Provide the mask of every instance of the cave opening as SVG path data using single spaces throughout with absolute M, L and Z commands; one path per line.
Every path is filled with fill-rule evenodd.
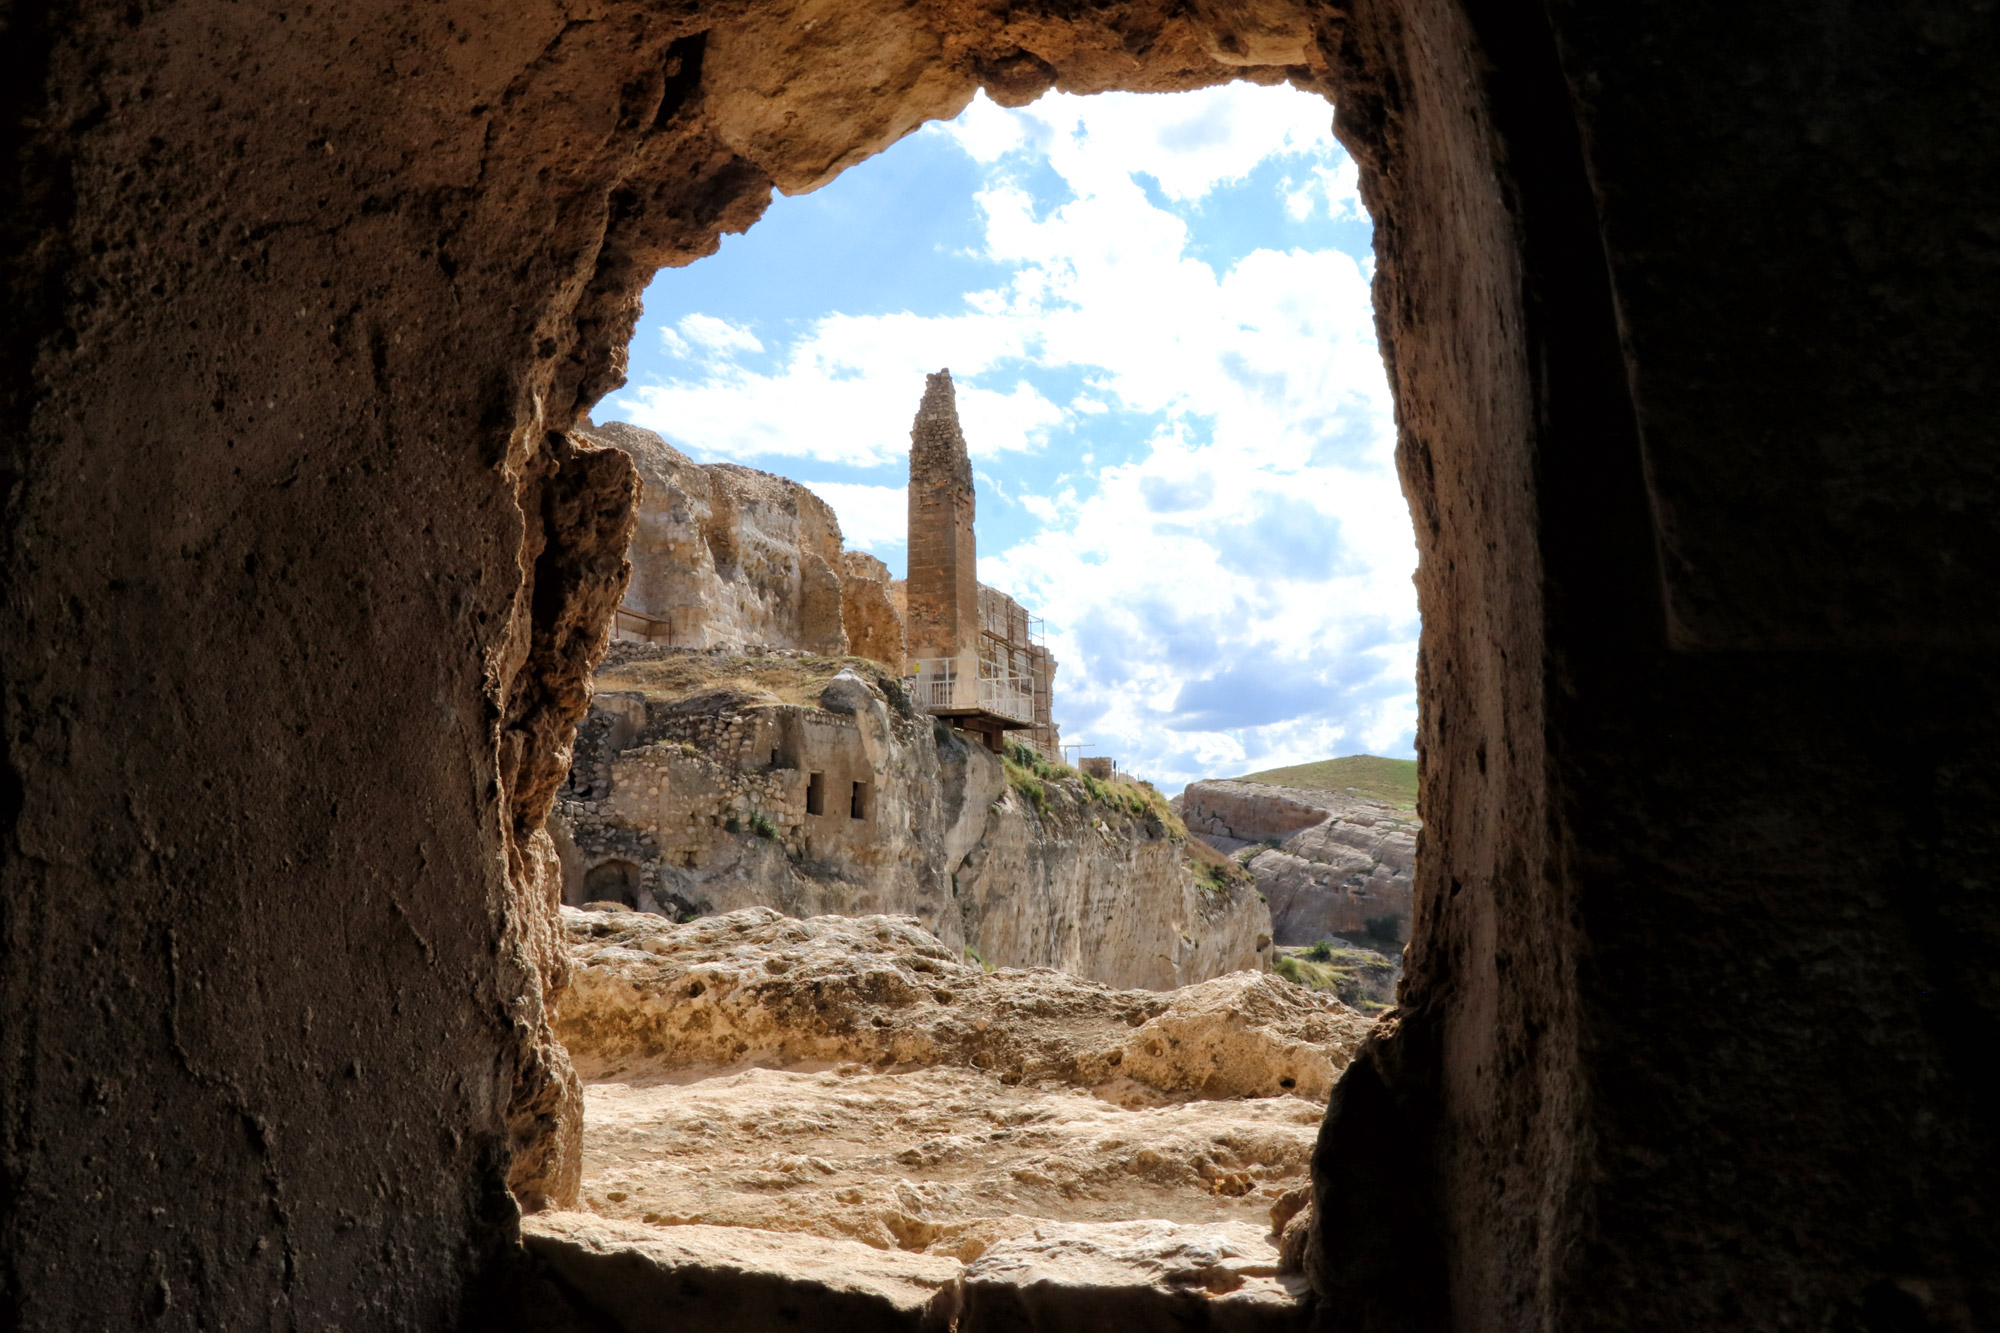
M 134 5 L 109 18 L 37 5 L 8 34 L 5 343 L 6 764 L 0 986 L 0 1321 L 32 1328 L 263 1327 L 276 1309 L 343 1326 L 506 1327 L 524 1251 L 576 1278 L 667 1261 L 553 1239 L 519 1211 L 575 1198 L 576 1088 L 550 1024 L 575 978 L 552 945 L 560 849 L 546 831 L 600 629 L 614 618 L 631 521 L 632 472 L 569 429 L 616 388 L 645 283 L 758 219 L 774 187 L 797 196 L 971 100 L 1285 82 L 1331 97 L 1376 228 L 1373 282 L 1418 559 L 1424 854 L 1398 1015 L 1343 1070 L 1318 1141 L 1306 1265 L 1323 1314 L 1356 1328 L 1981 1327 L 1994 1323 L 1993 920 L 1995 733 L 1988 285 L 1993 125 L 1991 13 L 1802 6 L 1746 22 L 1692 8 L 1386 0 L 984 5 L 855 0 L 489 8 L 447 0 L 425 7 Z M 707 560 L 743 571 L 747 554 L 720 527 L 697 535 Z
M 850 546 L 904 574 L 908 421 L 924 378 L 949 363 L 979 492 L 980 573 L 1046 616 L 1062 668 L 1052 708 L 1097 718 L 1098 791 L 1127 791 L 1138 773 L 1160 786 L 1328 759 L 1351 750 L 1414 753 L 1415 543 L 1395 466 L 1393 405 L 1374 331 L 1372 230 L 1325 96 L 1263 81 L 1175 93 L 1059 95 L 1004 108 L 985 96 L 809 191 L 780 199 L 717 254 L 654 277 L 628 353 L 627 383 L 592 408 L 590 429 L 627 448 L 635 425 L 692 461 L 772 472 L 827 499 Z M 1271 1242 L 1306 1215 L 1307 1165 L 1334 1064 L 1285 1054 L 1205 1088 L 1171 1073 L 1149 1028 L 1097 1060 L 1094 1100 L 1047 1095 L 1051 1075 L 1017 1053 L 924 1063 L 852 1052 L 837 1076 L 784 1067 L 656 1077 L 585 1055 L 582 1204 L 594 1214 L 644 1227 L 663 1219 L 844 1236 L 915 1255 L 974 1259 L 1016 1219 L 1250 1229 Z M 686 643 L 619 651 L 619 662 L 723 652 L 721 673 L 741 669 L 724 637 L 702 649 L 698 615 L 650 562 L 701 557 L 670 525 L 695 527 L 721 578 L 775 564 L 730 526 L 766 498 L 703 503 L 685 474 L 642 461 L 642 474 L 685 507 L 640 523 L 628 606 L 640 619 L 673 613 Z M 1316 993 L 1353 980 L 1356 953 L 1399 950 L 1408 908 L 1384 933 L 1380 917 L 1276 940 L 1267 914 L 1242 945 L 1255 970 L 1289 948 L 1312 956 L 1278 976 Z M 854 824 L 899 805 L 892 788 L 813 766 L 801 782 L 803 815 L 824 816 L 831 786 Z M 1283 842 L 1237 820 L 1199 863 L 1199 894 L 1248 876 L 1225 852 Z M 649 1159 L 625 1125 L 730 1124 L 710 1155 L 662 1142 Z M 719 1006 L 728 992 L 705 979 L 657 987 L 684 1008 Z M 1368 955 L 1369 1003 L 1378 1012 L 1393 998 L 1395 966 Z M 977 971 L 1026 965 L 969 939 L 955 948 Z M 1162 616 L 1180 589 L 1207 579 L 1205 602 Z M 1098 1146 L 1110 1134 L 1153 1144 L 1137 1157 Z M 825 863 L 844 854 L 801 831 L 801 847 Z M 1320 706 L 1335 678 L 1361 703 Z M 789 1109 L 809 1100 L 825 1110 L 803 1121 Z M 1327 1043 L 1351 1053 L 1359 1025 Z M 640 680 L 622 665 L 614 691 Z

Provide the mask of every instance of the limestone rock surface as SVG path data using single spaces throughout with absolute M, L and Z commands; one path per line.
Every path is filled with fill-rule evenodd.
M 740 1228 L 691 1225 L 663 1228 L 640 1226 L 582 1213 L 548 1213 L 526 1220 L 522 1233 L 528 1250 L 548 1265 L 572 1297 L 625 1333 L 672 1333 L 693 1327 L 760 1333 L 764 1330 L 797 1329 L 835 1333 L 907 1330 L 911 1333 L 948 1333 L 960 1303 L 960 1266 L 950 1259 L 871 1248 L 862 1244 Z
M 1298 1297 L 1306 1290 L 1300 1278 L 1281 1278 L 1270 1242 L 1258 1227 L 1240 1221 L 1195 1225 L 1145 1220 L 1104 1223 L 1050 1223 L 992 1246 L 965 1270 L 963 1329 L 1027 1329 L 1087 1333 L 1124 1329 L 1182 1328 L 1231 1333 L 1278 1333 L 1307 1327 Z
M 1207 781 L 1190 784 L 1178 800 L 1190 833 L 1225 851 L 1244 851 L 1261 842 L 1267 847 L 1245 860 L 1271 910 L 1275 942 L 1284 946 L 1307 945 L 1324 938 L 1369 936 L 1392 941 L 1407 940 L 1412 907 L 1417 835 L 1422 825 L 1412 814 L 1381 801 L 1351 793 L 1305 790 L 1234 781 Z
M 951 951 L 967 950 L 991 966 L 1052 966 L 1113 985 L 1166 989 L 1265 964 L 1273 938 L 1268 908 L 1249 883 L 1200 882 L 1187 864 L 1185 836 L 1163 816 L 1155 796 L 1125 784 L 1087 786 L 1073 774 L 1032 780 L 1036 800 L 1011 782 L 1000 757 L 946 725 L 915 711 L 895 675 L 859 658 L 689 652 L 621 643 L 607 658 L 557 813 L 567 843 L 565 900 L 574 905 L 605 899 L 682 918 L 766 905 L 796 917 L 890 913 L 913 915 Z
M 753 1329 L 775 1300 L 838 1329 L 859 1310 L 886 1328 L 921 1327 L 957 1308 L 957 1330 L 1187 1328 L 1272 1331 L 1300 1327 L 1299 1280 L 1279 1278 L 1279 1233 L 1299 1210 L 1326 1092 L 1373 1025 L 1338 1001 L 1264 973 L 1239 973 L 1171 993 L 1107 988 L 1049 969 L 989 971 L 961 960 L 907 917 L 789 919 L 763 908 L 676 924 L 646 913 L 563 909 L 574 974 L 560 1030 L 587 1085 L 582 1204 L 594 1217 L 546 1214 L 529 1221 L 530 1245 L 585 1306 L 623 1328 L 649 1328 L 689 1290 L 722 1292 Z
M 800 483 L 735 464 L 698 464 L 651 432 L 622 422 L 575 427 L 571 434 L 595 446 L 619 449 L 631 457 L 643 483 L 630 553 L 633 573 L 623 606 L 646 619 L 621 622 L 622 632 L 681 647 L 760 644 L 825 653 L 845 653 L 842 535 L 833 509 Z
M 902 613 L 892 596 L 889 568 L 879 559 L 862 551 L 843 551 L 840 567 L 843 623 L 849 640 L 849 652 L 882 663 L 900 671 L 906 665 L 905 629 Z
M 563 909 L 574 971 L 557 1030 L 586 1081 L 662 1077 L 684 1070 L 858 1062 L 874 1066 L 950 1066 L 989 1070 L 1020 1080 L 1055 1079 L 1145 1104 L 1165 1096 L 1268 1097 L 1289 1094 L 1319 1104 L 1370 1024 L 1338 1001 L 1260 972 L 1240 972 L 1170 992 L 1119 990 L 1050 969 L 988 971 L 960 960 L 910 917 L 792 919 L 764 907 L 678 924 L 650 914 Z

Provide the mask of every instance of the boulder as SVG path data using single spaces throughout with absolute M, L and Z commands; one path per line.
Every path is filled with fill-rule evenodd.
M 835 676 L 818 697 L 820 706 L 827 711 L 850 714 L 872 711 L 881 705 L 877 695 L 868 682 L 851 670 L 843 670 Z

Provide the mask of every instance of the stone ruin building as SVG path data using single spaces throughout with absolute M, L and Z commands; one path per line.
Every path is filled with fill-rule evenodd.
M 735 464 L 697 464 L 653 432 L 620 422 L 577 427 L 578 437 L 631 454 L 643 485 L 629 554 L 634 573 L 614 619 L 613 640 L 679 649 L 768 649 L 866 657 L 909 677 L 920 707 L 977 736 L 996 752 L 1010 736 L 1060 763 L 1060 733 L 1052 712 L 1056 660 L 1041 640 L 1040 621 L 1008 594 L 977 582 L 974 481 L 948 370 L 930 376 L 911 433 L 907 580 L 891 580 L 886 565 L 866 552 L 846 550 L 832 507 L 798 482 Z
M 1162 4 L 640 3 L 249 6 L 167 0 L 132 7 L 12 6 L 0 104 L 6 320 L 0 322 L 0 664 L 7 718 L 0 788 L 0 1324 L 22 1329 L 518 1329 L 543 1282 L 522 1236 L 561 1179 L 569 1063 L 551 1025 L 567 986 L 546 824 L 625 576 L 637 481 L 629 458 L 569 433 L 620 382 L 645 283 L 757 222 L 775 191 L 807 192 L 983 90 L 1010 107 L 1049 90 L 1159 92 L 1247 79 L 1323 93 L 1375 224 L 1374 296 L 1419 559 L 1424 843 L 1400 1007 L 1339 1076 L 1314 1153 L 1308 1328 L 1353 1330 L 1978 1329 L 2000 1322 L 2000 1128 L 1990 1064 L 2000 1033 L 2000 595 L 1991 334 L 2000 189 L 2000 13 L 1978 6 L 1412 0 Z M 1117 1290 L 1096 1295 L 1100 1329 L 1144 1313 Z
M 930 375 L 912 428 L 908 493 L 908 576 L 904 592 L 906 634 L 919 705 L 982 737 L 993 750 L 1002 750 L 1005 733 L 1020 731 L 1048 760 L 1060 762 L 1060 739 L 1051 713 L 1055 659 L 1037 639 L 1036 620 L 1016 600 L 976 579 L 975 488 L 966 442 L 956 411 L 954 384 L 947 369 Z

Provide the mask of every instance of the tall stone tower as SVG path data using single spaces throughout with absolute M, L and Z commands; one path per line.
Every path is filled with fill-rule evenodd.
M 956 412 L 953 382 L 948 369 L 927 376 L 926 390 L 912 426 L 908 499 L 908 559 L 906 632 L 909 655 L 919 659 L 953 659 L 960 679 L 976 680 L 980 620 L 974 527 L 975 505 L 973 478 L 965 441 Z

